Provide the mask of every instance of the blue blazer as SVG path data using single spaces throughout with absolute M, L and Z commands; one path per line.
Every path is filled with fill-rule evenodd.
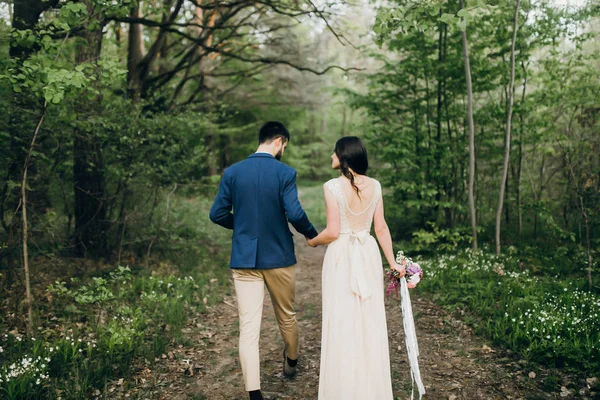
M 317 236 L 317 232 L 299 203 L 296 182 L 296 170 L 275 159 L 272 155 L 265 153 L 255 153 L 245 160 L 231 166 L 225 170 L 220 184 L 219 191 L 210 211 L 210 220 L 228 229 L 233 229 L 230 268 L 245 268 L 270 269 L 290 266 L 296 264 L 292 234 L 288 226 L 288 220 L 298 232 L 310 238 Z

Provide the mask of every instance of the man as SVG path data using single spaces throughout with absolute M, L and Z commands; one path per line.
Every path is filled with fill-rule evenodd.
M 296 261 L 292 236 L 288 226 L 288 220 L 298 232 L 309 238 L 317 237 L 317 231 L 307 217 L 298 200 L 295 170 L 279 161 L 290 139 L 290 134 L 281 122 L 269 121 L 262 126 L 259 133 L 259 146 L 255 154 L 225 170 L 220 184 L 219 191 L 210 212 L 210 220 L 233 231 L 231 259 L 230 263 L 237 297 L 240 326 L 239 353 L 246 389 L 251 400 L 263 399 L 260 389 L 259 339 L 265 284 L 269 291 L 284 344 L 283 359 L 283 372 L 286 377 L 293 377 L 296 373 L 298 354 L 298 335 L 294 304 L 295 298 L 294 266 Z

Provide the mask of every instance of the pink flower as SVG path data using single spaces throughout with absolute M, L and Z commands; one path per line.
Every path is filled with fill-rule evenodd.
M 416 274 L 411 276 L 410 277 L 407 282 L 409 288 L 411 287 L 410 285 L 410 284 L 414 285 L 412 287 L 414 287 L 419 283 L 421 279 L 420 275 Z
M 407 283 L 407 287 L 411 289 L 416 287 L 416 283 L 415 283 L 408 281 Z

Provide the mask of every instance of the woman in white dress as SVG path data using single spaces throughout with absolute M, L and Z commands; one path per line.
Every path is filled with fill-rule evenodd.
M 324 189 L 327 214 L 327 227 L 315 238 L 307 241 L 310 246 L 329 244 L 324 259 L 322 274 L 322 333 L 319 393 L 319 400 L 393 400 L 390 367 L 387 328 L 384 304 L 384 288 L 382 259 L 376 241 L 370 234 L 372 221 L 377 238 L 388 263 L 404 275 L 404 269 L 395 262 L 390 232 L 384 218 L 384 212 L 380 182 L 366 176 L 368 163 L 366 147 L 358 137 L 344 137 L 337 141 L 332 159 L 332 168 L 341 170 L 341 177 L 325 182 Z

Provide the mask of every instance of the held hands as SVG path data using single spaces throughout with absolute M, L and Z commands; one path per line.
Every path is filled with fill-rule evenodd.
M 406 274 L 406 270 L 404 266 L 395 262 L 391 265 L 391 269 L 395 270 L 396 271 L 400 274 L 400 277 L 404 277 Z
M 311 247 L 317 247 L 317 243 L 316 245 L 315 242 L 314 238 L 312 239 L 311 239 L 307 237 L 305 237 L 308 245 Z

